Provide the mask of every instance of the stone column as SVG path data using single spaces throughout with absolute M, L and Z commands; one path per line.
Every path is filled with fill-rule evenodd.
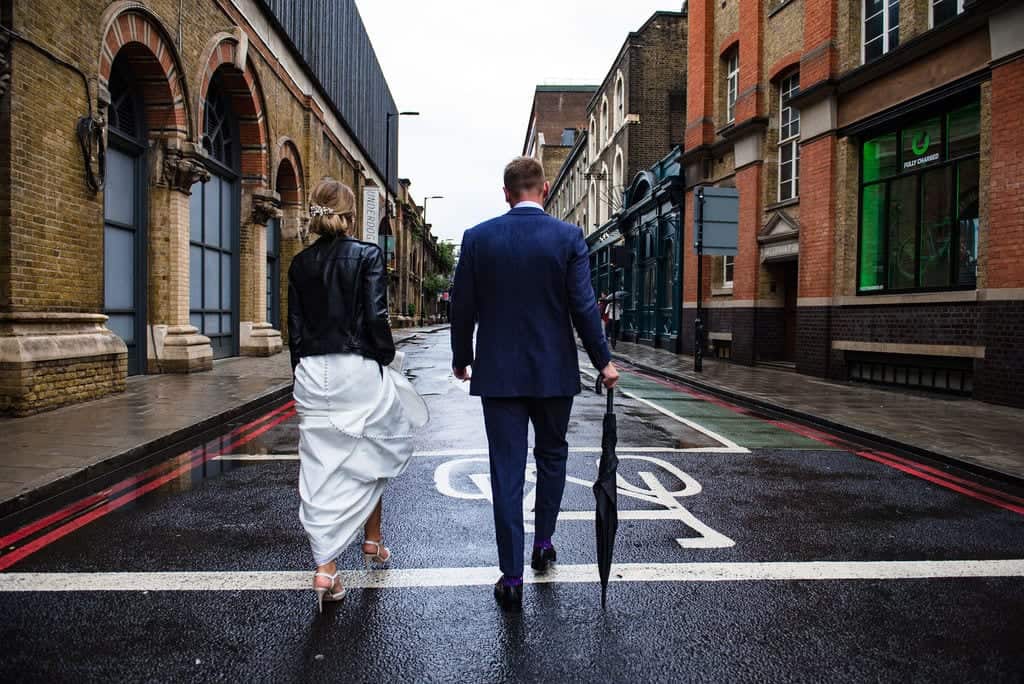
M 249 219 L 242 231 L 240 262 L 241 275 L 240 282 L 241 291 L 240 302 L 240 355 L 245 356 L 269 356 L 279 353 L 283 347 L 281 333 L 273 328 L 266 320 L 266 299 L 267 261 L 266 226 L 271 219 L 281 217 L 280 196 L 266 189 L 261 189 L 251 193 Z
M 150 194 L 148 304 L 148 355 L 147 368 L 149 373 L 190 373 L 212 369 L 213 353 L 210 340 L 190 324 L 190 198 L 195 182 L 208 182 L 210 175 L 203 163 L 204 153 L 193 144 L 179 139 L 168 139 L 158 146 L 153 157 Z

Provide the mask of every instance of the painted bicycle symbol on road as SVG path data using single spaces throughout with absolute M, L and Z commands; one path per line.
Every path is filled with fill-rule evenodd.
M 682 505 L 681 499 L 701 494 L 703 488 L 699 482 L 670 462 L 653 456 L 622 454 L 619 462 L 636 461 L 644 468 L 635 473 L 641 484 L 630 482 L 621 472 L 617 477 L 618 496 L 642 501 L 650 506 L 640 509 L 620 507 L 619 520 L 673 521 L 681 523 L 698 535 L 676 538 L 676 542 L 683 548 L 725 548 L 735 546 L 734 541 L 701 521 Z M 435 486 L 440 493 L 451 498 L 492 502 L 488 459 L 484 457 L 468 457 L 446 461 L 437 467 L 434 474 Z M 533 525 L 536 490 L 535 486 L 524 490 L 524 517 L 527 532 L 534 531 Z M 594 521 L 594 510 L 572 511 L 562 510 L 559 515 L 559 521 Z M 593 483 L 583 479 L 567 476 L 566 485 L 584 487 L 589 491 Z M 535 465 L 531 463 L 527 466 L 526 483 L 536 485 L 537 473 Z M 659 471 L 665 479 L 672 478 L 682 486 L 671 491 L 658 475 Z

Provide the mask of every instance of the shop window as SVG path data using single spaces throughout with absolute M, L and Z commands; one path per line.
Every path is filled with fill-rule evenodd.
M 964 11 L 964 0 L 931 0 L 931 27 L 938 26 L 956 17 Z
M 860 242 L 858 288 L 859 292 L 927 290 L 976 287 L 979 203 L 979 137 L 980 107 L 976 101 L 940 115 L 919 121 L 865 141 L 862 145 Z
M 800 111 L 792 107 L 788 101 L 799 91 L 799 72 L 782 79 L 780 83 L 779 152 L 779 177 L 778 200 L 783 201 L 795 198 L 799 193 L 799 171 L 800 149 L 799 145 L 800 125 Z
M 863 62 L 868 63 L 882 56 L 899 45 L 899 0 L 864 0 L 863 23 Z
M 735 120 L 735 108 L 738 97 L 739 57 L 739 51 L 738 46 L 731 49 L 726 58 L 726 119 L 727 123 L 733 123 Z

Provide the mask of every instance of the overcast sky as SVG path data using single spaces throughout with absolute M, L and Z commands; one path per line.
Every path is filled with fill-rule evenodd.
M 629 32 L 638 29 L 655 10 L 679 10 L 683 2 L 644 0 L 437 0 L 356 0 L 399 109 L 421 111 L 420 118 L 402 118 L 399 174 L 412 180 L 412 193 L 420 204 L 424 195 L 444 195 L 446 199 L 429 201 L 427 217 L 438 237 L 459 240 L 464 230 L 508 209 L 503 203 L 501 173 L 506 162 L 522 151 L 535 84 L 599 84 Z

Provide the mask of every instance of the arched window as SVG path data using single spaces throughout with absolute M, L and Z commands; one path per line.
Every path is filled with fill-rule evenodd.
M 590 157 L 593 158 L 597 152 L 597 125 L 595 117 L 593 115 L 590 117 L 588 146 L 590 153 Z
M 624 156 L 621 148 L 617 147 L 613 168 L 612 191 L 612 196 L 617 204 L 620 200 L 624 188 L 623 184 L 624 166 Z
M 617 77 L 615 89 L 615 128 L 617 129 L 623 125 L 625 117 L 625 100 L 624 79 L 621 71 Z
M 602 102 L 601 115 L 601 119 L 600 123 L 601 127 L 601 140 L 600 142 L 602 147 L 607 143 L 610 138 L 609 123 L 609 105 L 607 97 L 604 97 Z
M 600 225 L 597 220 L 598 216 L 597 211 L 597 192 L 595 180 L 591 180 L 589 189 L 588 206 L 588 215 L 593 223 L 593 227 L 596 228 Z
M 106 153 L 106 183 L 104 195 L 104 241 L 103 246 L 104 296 L 104 314 L 108 316 L 107 326 L 126 343 L 128 351 L 128 372 L 131 376 L 145 371 L 146 305 L 146 230 L 145 209 L 146 193 L 145 156 L 147 134 L 141 88 L 131 69 L 131 62 L 126 50 L 114 61 L 109 86 L 111 100 L 108 112 L 108 149 Z
M 240 148 L 238 144 L 238 125 L 224 82 L 224 70 L 231 67 L 221 67 L 211 80 L 204 104 L 203 147 L 213 161 L 210 181 L 194 186 L 190 202 L 190 323 L 211 340 L 215 359 L 238 354 L 238 263 L 240 228 L 239 212 L 240 194 Z
M 603 197 L 600 197 L 599 208 L 599 225 L 603 225 L 608 221 L 611 211 L 612 194 L 610 191 L 610 185 L 609 170 L 606 164 L 602 164 L 601 169 L 601 173 L 603 192 Z

